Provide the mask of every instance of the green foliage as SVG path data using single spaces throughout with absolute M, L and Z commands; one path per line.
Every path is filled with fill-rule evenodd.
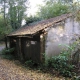
M 72 79 L 75 80 L 80 80 L 80 76 L 76 76 Z
M 65 45 L 68 47 L 68 50 L 63 51 L 59 56 L 55 56 L 50 58 L 46 61 L 46 66 L 51 67 L 56 70 L 61 74 L 64 76 L 69 77 L 75 76 L 76 74 L 74 71 L 75 66 L 72 64 L 71 52 L 72 52 L 77 44 L 76 42 L 74 43 L 70 46 Z
M 2 15 L 0 15 L 0 39 L 2 39 L 8 34 L 12 31 L 12 29 L 8 21 L 8 19 L 5 19 L 5 22 Z
M 68 62 L 68 58 L 65 57 L 67 56 L 63 56 L 59 55 L 60 56 L 53 57 L 48 60 L 48 62 L 47 66 L 50 67 L 54 68 L 56 70 L 61 74 L 64 76 L 68 77 L 72 77 L 74 73 L 73 71 L 74 67 L 75 66 L 69 63 Z
M 27 8 L 27 0 L 16 0 L 18 1 L 14 0 L 10 0 L 9 3 L 9 9 L 8 16 L 10 20 L 10 23 L 12 27 L 14 30 L 20 28 L 21 26 L 22 21 L 24 16 L 24 14 Z
M 10 60 L 14 59 L 14 56 L 11 54 L 14 50 L 14 48 L 7 48 L 9 49 L 4 48 L 0 53 L 1 53 L 1 57 L 6 59 L 10 59 Z
M 62 14 L 64 14 L 70 12 L 74 14 L 75 16 L 76 12 L 76 11 L 80 10 L 80 2 L 79 1 L 75 3 L 73 3 L 73 0 L 48 0 L 44 1 L 45 3 L 45 5 L 44 6 L 40 6 L 39 9 L 38 15 L 43 19 L 54 18 L 52 17 L 58 16 Z
M 7 48 L 9 49 L 4 48 L 1 52 L 3 54 L 11 54 L 14 50 L 14 48 Z
M 38 14 L 41 18 L 46 19 L 58 16 L 62 14 L 64 14 L 68 12 L 68 6 L 60 3 L 54 3 L 52 4 L 48 4 L 44 6 L 40 6 L 40 12 L 39 10 Z
M 32 60 L 29 60 L 25 62 L 26 65 L 32 67 L 33 65 L 33 64 Z
M 25 63 L 25 65 L 29 67 L 34 68 L 38 67 L 39 63 L 36 62 L 31 60 L 27 60 Z
M 77 12 L 76 17 L 77 21 L 80 21 L 80 10 L 78 11 Z
M 39 17 L 31 16 L 26 18 L 25 17 L 26 23 L 27 24 L 39 21 L 41 20 Z
M 56 2 L 60 2 L 64 4 L 65 4 L 68 3 L 66 4 L 73 3 L 73 0 L 43 0 L 48 4 L 55 3 Z
M 28 3 L 27 5 L 28 0 L 1 0 L 0 4 L 1 8 L 1 11 L 0 11 L 3 15 L 5 21 L 5 18 L 8 18 L 10 24 L 13 30 L 17 29 L 21 27 L 21 25 L 24 15 L 26 15 L 25 12 L 27 9 Z

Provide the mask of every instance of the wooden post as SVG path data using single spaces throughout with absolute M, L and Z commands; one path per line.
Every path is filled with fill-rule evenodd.
M 5 37 L 5 45 L 6 49 L 8 49 L 7 42 L 7 37 Z
M 20 60 L 23 61 L 23 55 L 21 49 L 21 37 L 19 37 L 19 48 Z
M 40 36 L 40 56 L 41 54 L 40 59 L 43 64 L 45 61 L 45 36 L 46 35 L 42 34 Z
M 9 36 L 9 48 L 11 48 L 11 38 Z

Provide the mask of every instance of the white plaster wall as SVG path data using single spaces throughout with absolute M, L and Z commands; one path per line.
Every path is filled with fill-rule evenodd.
M 62 50 L 68 48 L 64 45 L 69 45 L 74 39 L 75 35 L 79 35 L 80 33 L 80 27 L 79 23 L 70 18 L 66 19 L 64 23 L 62 22 L 56 26 L 54 26 L 48 31 L 47 36 L 46 43 L 45 47 L 46 47 L 45 53 L 47 57 L 51 57 L 59 54 Z

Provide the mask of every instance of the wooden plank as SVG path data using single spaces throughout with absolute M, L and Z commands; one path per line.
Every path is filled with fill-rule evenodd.
M 38 63 L 39 61 L 40 63 L 40 41 L 32 41 L 36 44 L 32 44 L 31 46 L 31 50 L 32 56 L 31 55 L 32 60 Z

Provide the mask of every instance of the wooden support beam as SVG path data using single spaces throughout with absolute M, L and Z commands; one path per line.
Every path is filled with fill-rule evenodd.
M 11 38 L 9 36 L 9 48 L 11 48 Z
M 19 50 L 20 60 L 23 61 L 23 55 L 21 49 L 21 45 L 22 47 L 21 42 L 21 37 L 19 37 Z
M 5 48 L 8 49 L 7 42 L 7 37 L 5 37 Z
M 43 64 L 45 61 L 45 36 L 46 35 L 42 34 L 40 36 L 40 56 L 41 54 L 40 59 Z

